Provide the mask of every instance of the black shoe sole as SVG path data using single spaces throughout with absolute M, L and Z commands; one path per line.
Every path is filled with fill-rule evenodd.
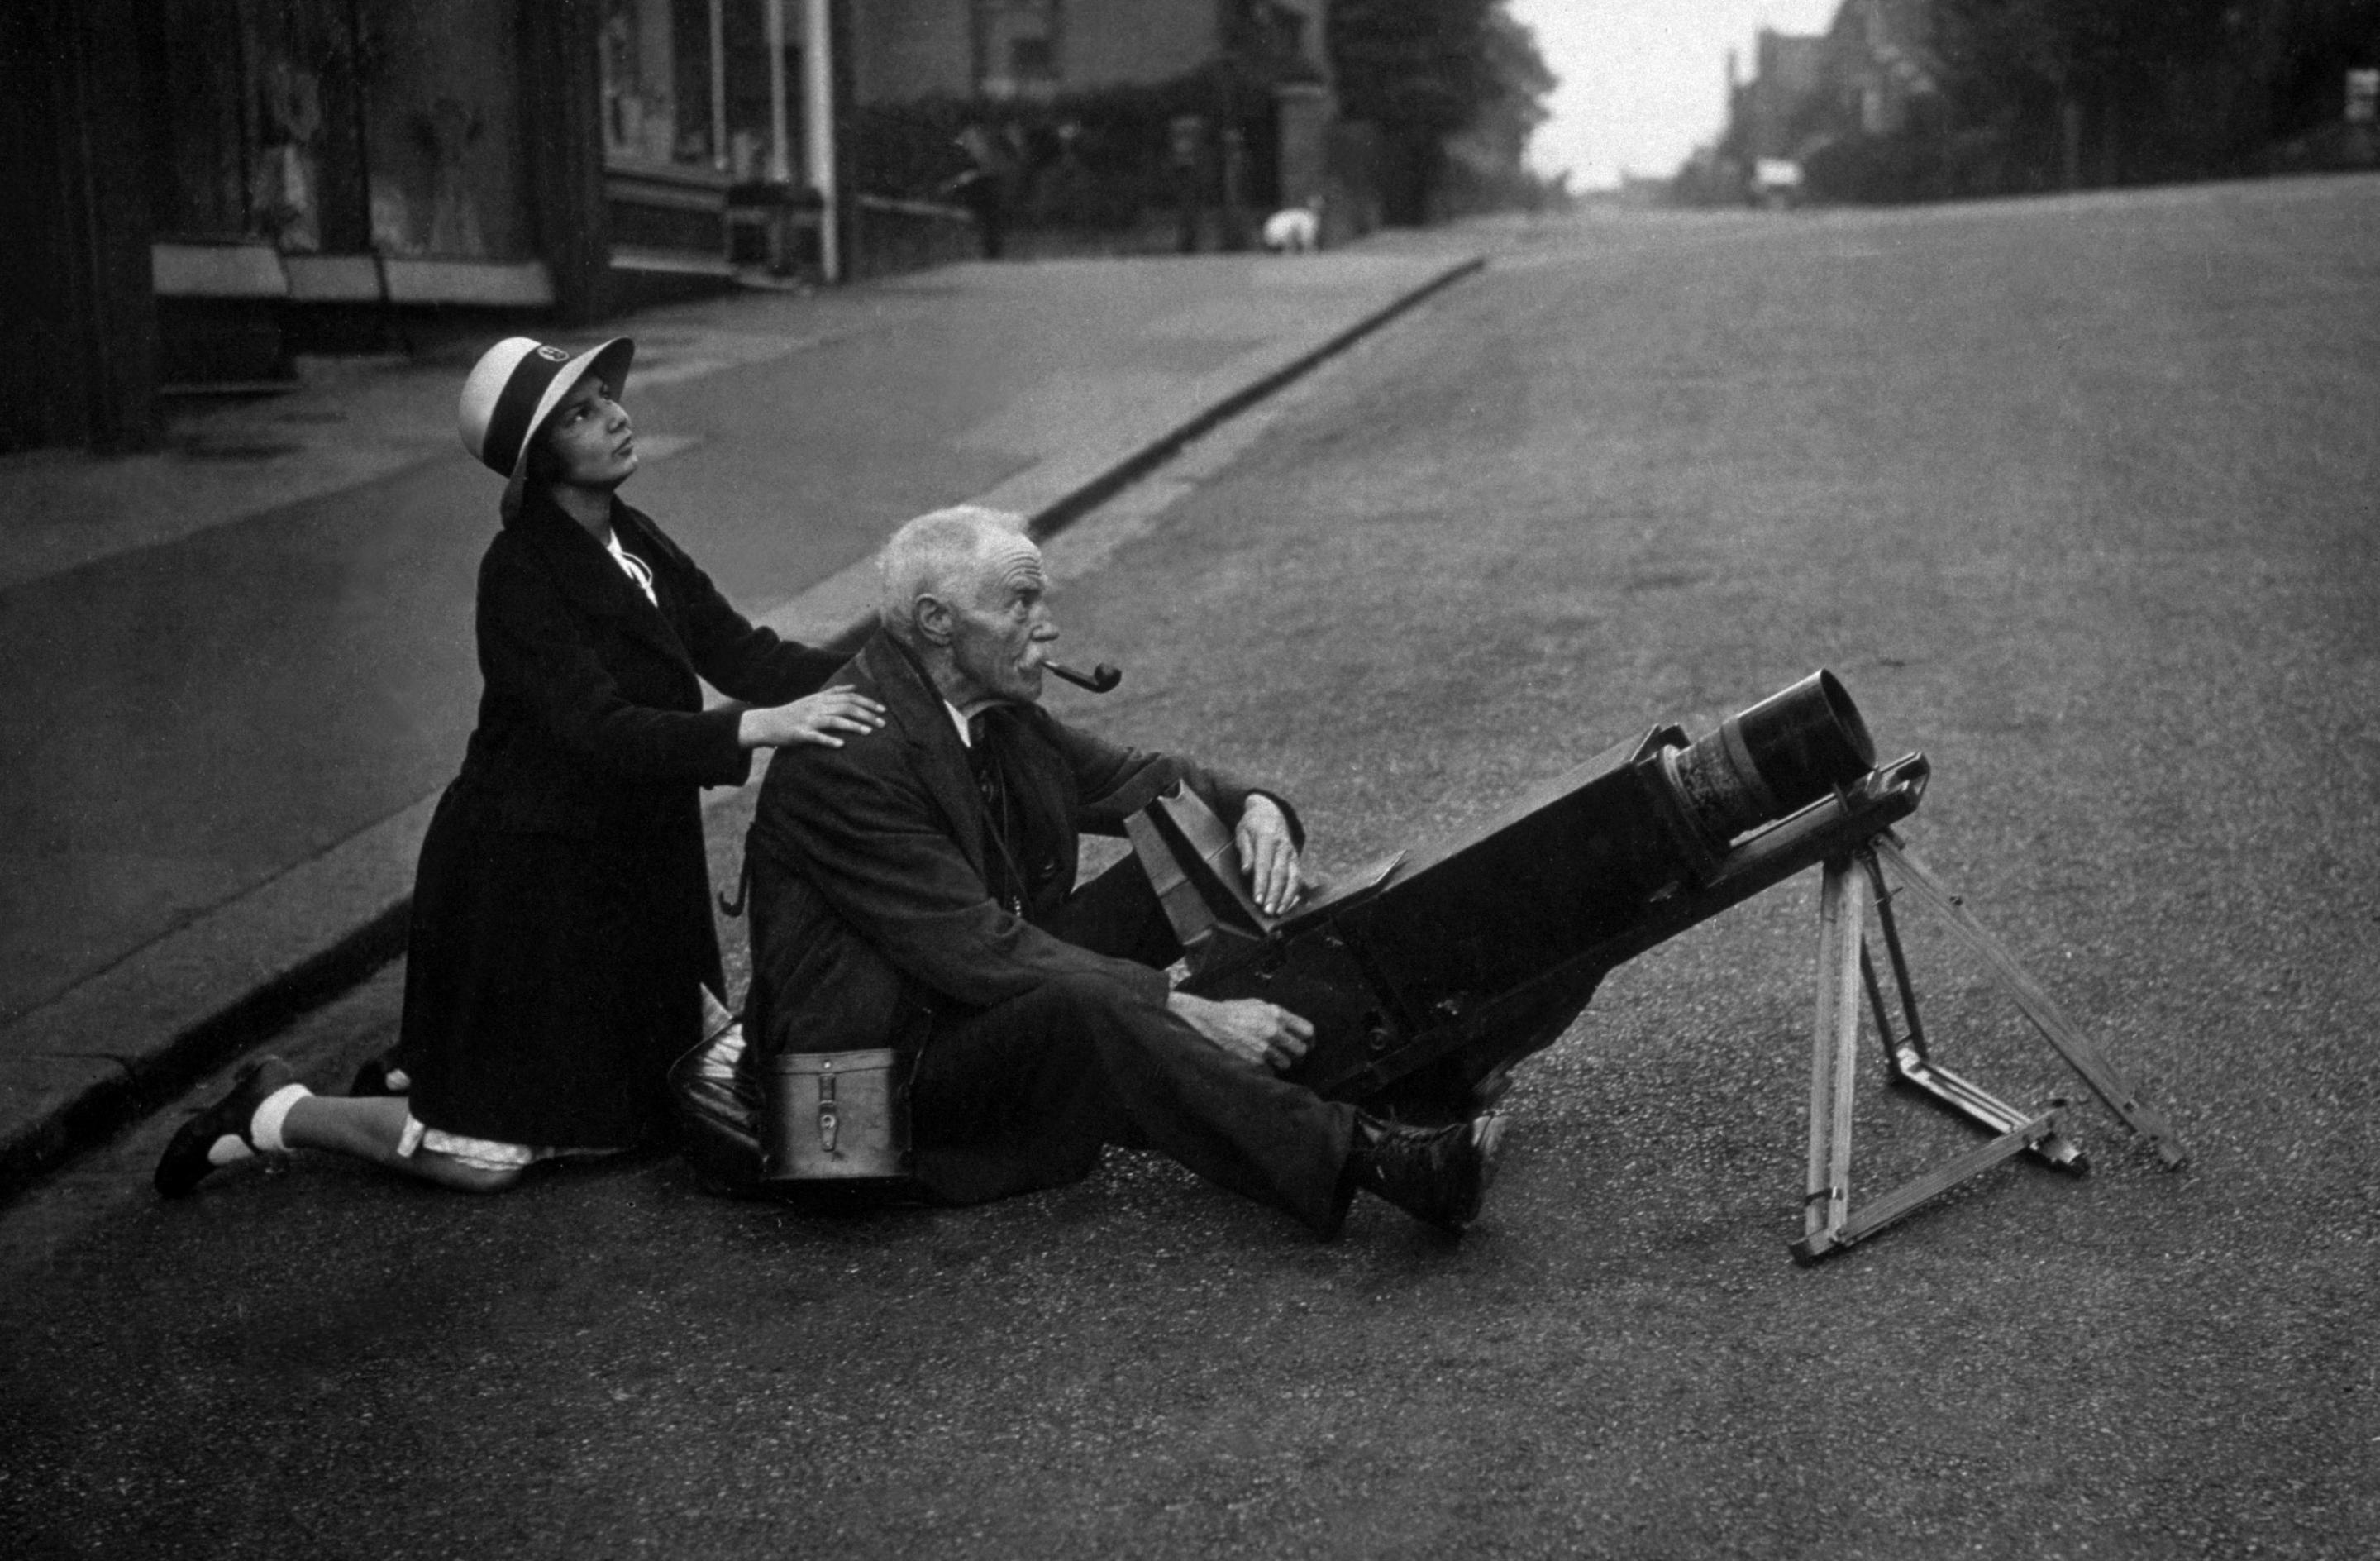
M 247 1129 L 258 1105 L 273 1091 L 296 1079 L 294 1075 L 278 1057 L 265 1057 L 245 1066 L 236 1077 L 232 1089 L 220 1100 L 185 1122 L 170 1140 L 152 1175 L 152 1186 L 161 1198 L 175 1199 L 188 1195 L 216 1166 L 210 1158 L 213 1145 L 226 1135 L 247 1140 Z M 259 1085 L 270 1069 L 270 1085 Z
M 404 1074 L 402 1067 L 393 1066 L 388 1056 L 384 1055 L 368 1061 L 359 1067 L 347 1091 L 350 1098 L 402 1098 L 409 1093 L 409 1076 L 402 1087 L 391 1082 L 391 1074 Z

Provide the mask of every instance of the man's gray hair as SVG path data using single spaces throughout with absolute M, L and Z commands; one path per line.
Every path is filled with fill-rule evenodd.
M 975 569 L 1005 543 L 1026 536 L 1026 518 L 1014 513 L 972 505 L 941 508 L 906 522 L 885 544 L 879 555 L 880 618 L 887 631 L 905 644 L 915 643 L 917 599 L 923 593 L 949 598 Z

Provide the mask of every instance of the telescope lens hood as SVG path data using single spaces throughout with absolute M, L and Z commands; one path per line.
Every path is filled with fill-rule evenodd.
M 1788 813 L 1828 795 L 1836 786 L 1854 783 L 1873 767 L 1876 749 L 1864 722 L 1838 678 L 1823 669 L 1731 718 L 1758 771 L 1781 809 Z
M 1874 743 L 1851 697 L 1831 672 L 1823 669 L 1724 721 L 1718 731 L 1692 744 L 1667 768 L 1696 821 L 1715 838 L 1723 842 L 1785 816 L 1865 775 L 1874 765 Z

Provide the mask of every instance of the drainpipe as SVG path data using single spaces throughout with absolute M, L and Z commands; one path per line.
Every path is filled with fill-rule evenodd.
M 713 167 L 724 172 L 732 167 L 727 138 L 727 102 L 725 79 L 724 25 L 723 18 L 724 0 L 710 0 L 708 20 L 710 68 L 710 113 Z
M 791 170 L 788 145 L 789 118 L 783 54 L 785 46 L 784 0 L 767 0 L 765 17 L 768 56 L 771 118 L 771 149 L 767 177 L 771 183 L 782 185 L 791 182 Z
M 805 31 L 803 45 L 806 179 L 821 199 L 820 248 L 821 279 L 830 284 L 842 280 L 832 60 L 831 0 L 805 0 Z

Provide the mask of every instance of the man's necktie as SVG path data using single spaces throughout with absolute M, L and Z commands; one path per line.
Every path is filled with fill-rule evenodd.
M 1024 887 L 1014 864 L 1013 829 L 1008 814 L 1008 799 L 987 711 L 969 718 L 969 764 L 984 806 L 984 820 L 988 836 L 986 857 L 987 872 L 994 896 L 1014 913 L 1021 914 Z

